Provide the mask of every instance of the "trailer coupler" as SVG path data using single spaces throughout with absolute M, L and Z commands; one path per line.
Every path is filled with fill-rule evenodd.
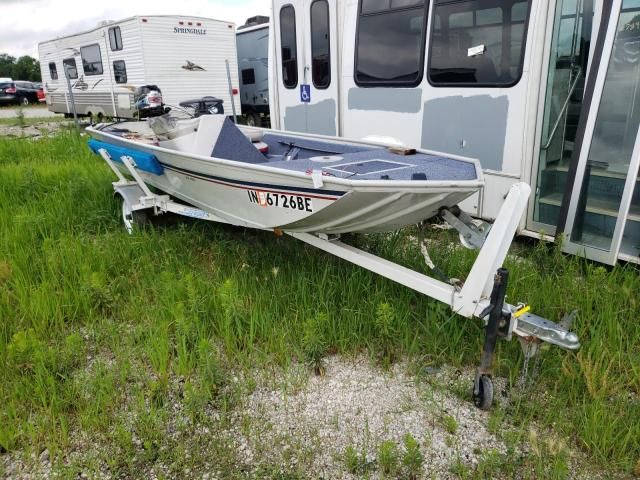
M 553 322 L 537 315 L 530 313 L 526 313 L 516 318 L 513 332 L 521 338 L 533 338 L 570 350 L 576 350 L 581 346 L 577 335 L 569 330 L 571 324 L 577 313 L 578 312 L 574 311 L 567 315 L 558 323 Z

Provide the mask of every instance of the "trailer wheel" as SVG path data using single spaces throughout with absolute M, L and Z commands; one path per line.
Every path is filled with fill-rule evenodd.
M 125 228 L 130 235 L 137 229 L 140 229 L 151 223 L 148 210 L 132 210 L 130 205 L 122 197 L 122 217 Z
M 492 405 L 493 401 L 493 385 L 492 381 L 490 377 L 486 375 L 481 375 L 477 381 L 477 385 L 474 385 L 474 389 L 473 398 L 475 406 L 485 411 L 490 409 Z
M 262 121 L 261 117 L 258 113 L 254 112 L 249 112 L 247 115 L 247 125 L 253 127 L 261 127 L 262 125 Z

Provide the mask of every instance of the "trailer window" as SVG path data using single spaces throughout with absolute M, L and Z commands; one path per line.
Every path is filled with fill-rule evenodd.
M 56 80 L 58 79 L 57 68 L 55 62 L 50 62 L 49 64 L 50 76 L 52 80 Z
M 118 51 L 123 49 L 123 47 L 120 26 L 114 27 L 108 29 L 108 33 L 111 51 Z
M 281 48 L 283 81 L 285 88 L 295 88 L 298 82 L 297 48 L 295 10 L 292 5 L 287 5 L 282 8 L 280 13 Z
M 100 48 L 98 44 L 92 44 L 94 45 L 85 46 L 80 48 L 83 67 L 84 72 L 86 76 L 96 75 L 100 75 L 103 73 L 103 69 Z
M 113 70 L 115 82 L 118 84 L 122 84 L 127 83 L 127 78 L 126 65 L 124 60 L 117 60 L 113 62 Z
M 331 82 L 330 47 L 329 6 L 327 0 L 316 0 L 311 5 L 310 19 L 311 29 L 312 72 L 312 78 L 314 86 L 319 89 L 324 89 L 328 88 Z
M 74 58 L 68 58 L 63 60 L 63 67 L 66 73 L 67 72 L 70 79 L 77 79 L 78 77 L 76 62 Z
M 380 86 L 415 87 L 421 82 L 423 76 L 427 10 L 428 5 L 425 0 L 361 0 L 357 29 L 355 68 L 355 81 L 357 85 L 365 87 Z
M 529 9 L 531 2 L 522 0 L 435 0 L 431 45 L 430 49 L 429 80 L 435 86 L 473 86 L 510 87 L 518 82 L 522 74 Z
M 246 69 L 242 70 L 241 75 L 242 73 L 242 84 L 245 85 L 250 85 L 255 84 L 255 71 L 252 67 L 251 69 Z

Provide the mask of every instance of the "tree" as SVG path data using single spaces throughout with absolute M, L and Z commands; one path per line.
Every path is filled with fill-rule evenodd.
M 13 72 L 12 72 L 16 59 L 8 54 L 0 53 L 0 77 L 12 77 Z
M 41 74 L 38 60 L 29 56 L 21 56 L 15 63 L 12 70 L 12 78 L 14 79 L 34 81 L 41 81 Z
M 4 53 L 0 53 L 0 77 L 9 77 L 15 80 L 37 81 L 41 81 L 41 74 L 38 60 L 28 55 L 21 57 L 17 59 L 10 55 Z

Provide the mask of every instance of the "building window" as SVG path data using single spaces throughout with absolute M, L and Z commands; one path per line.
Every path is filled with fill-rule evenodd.
M 111 51 L 118 51 L 123 49 L 123 46 L 120 26 L 114 27 L 108 29 L 108 33 Z
M 57 80 L 58 78 L 57 68 L 55 62 L 50 62 L 48 66 L 49 66 L 50 76 L 52 80 Z
M 242 83 L 245 85 L 250 85 L 255 84 L 255 70 L 252 68 L 242 70 L 241 74 L 242 76 Z
M 428 6 L 425 0 L 361 0 L 357 29 L 355 68 L 355 83 L 360 86 L 382 86 L 415 87 L 421 82 L 423 76 L 427 10 Z
M 515 85 L 522 75 L 530 1 L 516 0 L 435 0 L 430 54 L 429 79 L 434 86 L 478 86 L 507 87 Z
M 67 72 L 70 79 L 77 79 L 78 77 L 76 62 L 74 58 L 68 58 L 63 60 L 63 67 L 65 71 L 66 72 Z
M 283 84 L 287 88 L 295 88 L 298 83 L 297 45 L 296 34 L 296 29 L 295 10 L 292 5 L 287 5 L 282 8 L 280 12 L 281 48 Z
M 101 75 L 103 71 L 100 48 L 98 44 L 93 44 L 85 47 L 81 47 L 81 55 L 84 73 L 88 76 L 95 75 Z
M 113 61 L 113 70 L 115 82 L 118 84 L 122 84 L 127 83 L 127 79 L 126 66 L 125 61 L 121 60 Z
M 325 89 L 329 87 L 331 80 L 330 47 L 330 25 L 329 6 L 327 0 L 316 0 L 311 5 L 310 19 L 311 29 L 312 74 L 313 83 L 316 88 L 321 89 Z

